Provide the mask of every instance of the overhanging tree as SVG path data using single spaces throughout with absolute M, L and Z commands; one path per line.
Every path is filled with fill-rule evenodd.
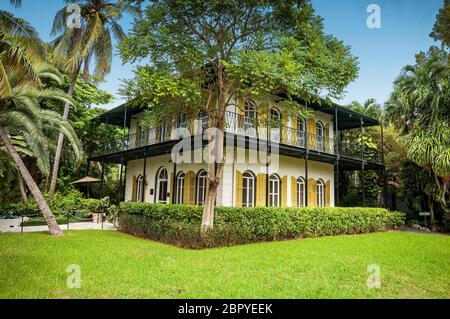
M 350 82 L 355 79 L 358 71 L 357 60 L 350 53 L 350 49 L 337 39 L 324 33 L 322 19 L 315 14 L 310 2 L 306 0 L 291 1 L 242 1 L 236 0 L 188 1 L 163 0 L 150 2 L 143 18 L 136 20 L 131 34 L 120 46 L 122 59 L 128 63 L 148 58 L 150 64 L 137 70 L 135 80 L 127 81 L 125 90 L 144 102 L 149 107 L 146 123 L 160 122 L 182 111 L 194 113 L 201 111 L 208 116 L 210 128 L 217 128 L 220 134 L 208 134 L 208 154 L 215 154 L 215 160 L 208 163 L 208 185 L 202 220 L 202 232 L 212 228 L 214 219 L 214 205 L 218 187 L 222 179 L 224 165 L 222 155 L 224 142 L 225 112 L 234 97 L 258 97 L 270 94 L 285 94 L 284 102 L 292 113 L 303 112 L 303 107 L 292 98 L 298 97 L 304 100 L 313 100 L 321 96 L 325 98 L 339 97 Z

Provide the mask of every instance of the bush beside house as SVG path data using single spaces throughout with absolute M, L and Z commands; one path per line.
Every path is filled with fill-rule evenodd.
M 117 215 L 121 230 L 128 233 L 167 243 L 189 248 L 200 248 L 235 245 L 258 242 L 334 235 L 355 234 L 372 232 L 404 226 L 404 214 L 379 208 L 250 208 L 216 207 L 215 228 L 202 237 L 199 228 L 202 215 L 202 207 L 197 206 L 152 204 L 142 203 L 121 203 Z

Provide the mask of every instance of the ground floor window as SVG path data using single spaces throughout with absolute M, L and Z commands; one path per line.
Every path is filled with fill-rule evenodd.
M 273 207 L 277 207 L 280 206 L 280 194 L 281 184 L 280 179 L 277 174 L 272 174 L 269 179 L 269 206 Z
M 244 207 L 251 207 L 255 206 L 255 178 L 253 174 L 248 171 L 243 174 L 243 189 L 242 196 L 243 194 L 242 205 Z
M 205 171 L 200 171 L 197 178 L 197 205 L 204 205 L 206 195 L 207 181 L 207 172 Z
M 185 174 L 183 173 L 179 173 L 176 182 L 176 204 L 183 204 L 183 198 L 185 182 Z
M 144 181 L 143 175 L 139 175 L 137 179 L 136 180 L 136 201 L 138 202 L 142 202 L 143 200 L 143 196 L 142 198 L 143 193 Z
M 296 190 L 297 198 L 297 206 L 300 207 L 304 207 L 305 205 L 305 180 L 301 177 L 300 176 L 297 180 L 297 192 Z
M 324 207 L 325 205 L 325 186 L 324 182 L 320 179 L 319 179 L 316 184 L 317 200 L 317 206 L 320 207 Z
M 167 199 L 168 181 L 168 173 L 166 168 L 162 168 L 158 173 L 157 178 L 157 202 L 160 203 L 167 203 Z

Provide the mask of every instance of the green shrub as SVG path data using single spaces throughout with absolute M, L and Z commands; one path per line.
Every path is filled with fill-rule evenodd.
M 203 207 L 195 206 L 151 204 L 143 203 L 122 203 L 119 208 L 118 217 L 120 228 L 126 232 L 185 247 L 198 248 L 241 244 L 255 242 L 335 235 L 364 233 L 404 226 L 404 214 L 377 208 L 250 208 L 216 207 L 215 221 L 214 228 L 202 237 L 199 228 L 201 221 Z

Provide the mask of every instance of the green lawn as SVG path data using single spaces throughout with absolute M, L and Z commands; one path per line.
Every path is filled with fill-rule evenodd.
M 65 237 L 54 238 L 42 233 L 24 234 L 0 234 L 0 298 L 233 298 L 450 298 L 450 237 L 438 235 L 392 232 L 268 243 L 198 251 L 186 250 L 149 241 L 112 231 L 69 231 Z M 66 287 L 66 266 L 77 263 L 81 268 L 82 285 L 80 289 L 70 289 Z M 369 274 L 366 267 L 370 264 L 377 264 L 381 266 L 382 280 L 382 289 L 369 290 L 365 282 Z

